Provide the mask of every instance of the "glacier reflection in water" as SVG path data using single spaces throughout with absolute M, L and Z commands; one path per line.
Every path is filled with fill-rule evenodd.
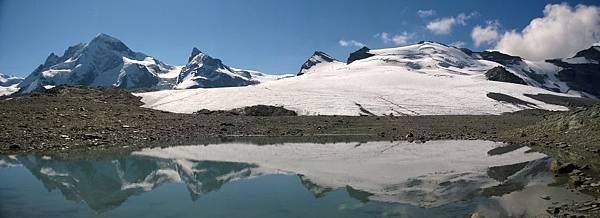
M 61 158 L 33 155 L 21 156 L 0 156 L 0 217 L 82 217 L 90 216 L 109 217 L 195 217 L 199 216 L 248 217 L 367 217 L 424 216 L 428 217 L 467 216 L 476 212 L 492 217 L 541 215 L 552 202 L 541 199 L 540 195 L 550 195 L 553 201 L 584 200 L 590 197 L 551 185 L 555 180 L 548 170 L 549 158 L 542 154 L 530 151 L 527 147 L 504 147 L 499 143 L 483 141 L 434 141 L 421 144 L 397 142 L 332 143 L 328 144 L 300 143 L 288 143 L 269 145 L 257 145 L 237 143 L 145 149 L 128 155 L 117 155 L 94 159 L 83 157 Z

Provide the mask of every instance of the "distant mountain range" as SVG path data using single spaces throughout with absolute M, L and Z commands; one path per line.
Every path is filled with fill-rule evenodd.
M 392 82 L 400 95 L 403 86 L 410 86 L 415 84 L 405 84 L 407 80 L 396 81 L 392 78 L 376 81 L 371 81 L 379 73 L 368 73 L 385 71 L 392 75 L 409 72 L 429 75 L 432 80 L 420 81 L 424 84 L 442 78 L 482 79 L 492 81 L 518 84 L 576 96 L 600 98 L 600 46 L 593 46 L 569 58 L 540 61 L 530 61 L 496 51 L 486 51 L 478 52 L 433 42 L 421 42 L 417 44 L 396 48 L 372 50 L 366 47 L 360 49 L 350 54 L 346 62 L 339 61 L 324 52 L 316 51 L 300 68 L 294 79 L 294 85 L 308 83 L 299 87 L 289 86 L 289 89 L 307 89 L 305 93 L 310 92 L 309 83 L 324 83 L 331 78 L 338 83 L 327 87 L 332 88 L 351 82 L 346 77 L 353 75 L 350 71 L 362 71 L 361 75 L 370 78 L 362 78 L 364 86 L 380 86 Z M 1 95 L 13 92 L 21 94 L 65 84 L 112 87 L 144 91 L 178 89 L 210 88 L 252 86 L 270 81 L 275 81 L 294 76 L 286 75 L 270 75 L 255 71 L 238 69 L 225 65 L 220 59 L 214 58 L 194 48 L 185 66 L 173 66 L 140 52 L 134 52 L 118 39 L 105 34 L 99 34 L 88 43 L 82 43 L 69 47 L 61 57 L 53 53 L 24 80 L 13 79 L 8 83 L 5 75 L 0 81 Z M 311 81 L 309 74 L 328 75 L 323 81 Z M 494 89 L 497 83 L 485 83 L 490 89 Z M 360 86 L 348 91 L 361 92 Z M 282 106 L 287 103 L 279 102 Z M 255 96 L 242 96 L 246 98 Z
M 61 57 L 53 53 L 47 57 L 45 62 L 39 66 L 16 87 L 19 93 L 28 93 L 45 89 L 60 85 L 79 85 L 113 87 L 135 90 L 152 90 L 196 88 L 204 88 L 242 86 L 256 84 L 262 81 L 276 79 L 280 77 L 267 75 L 255 71 L 236 69 L 222 64 L 221 60 L 213 58 L 201 52 L 195 48 L 186 66 L 175 66 L 167 64 L 153 57 L 140 52 L 133 51 L 122 42 L 114 37 L 104 34 L 99 34 L 88 43 L 82 43 L 69 47 Z M 6 87 L 10 84 L 0 83 L 1 87 Z
M 17 91 L 18 91 L 18 87 L 17 87 L 23 80 L 23 78 L 11 76 L 0 73 L 0 96 L 7 95 L 8 95 Z
M 323 52 L 317 51 L 303 64 L 295 77 L 249 86 L 224 89 L 187 90 L 183 92 L 172 93 L 168 91 L 162 92 L 139 93 L 146 107 L 175 112 L 190 113 L 201 109 L 218 110 L 225 110 L 261 104 L 282 106 L 303 115 L 426 115 L 449 114 L 496 114 L 531 108 L 551 110 L 567 110 L 563 107 L 545 102 L 531 96 L 550 95 L 569 97 L 585 97 L 596 98 L 600 96 L 599 60 L 600 47 L 595 46 L 580 52 L 571 58 L 542 61 L 531 61 L 494 51 L 477 52 L 433 42 L 421 42 L 410 46 L 374 50 L 364 47 L 350 54 L 346 62 L 339 61 Z

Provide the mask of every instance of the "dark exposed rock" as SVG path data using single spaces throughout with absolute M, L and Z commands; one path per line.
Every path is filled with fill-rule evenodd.
M 574 57 L 583 57 L 589 60 L 591 60 L 600 61 L 600 46 L 593 46 L 589 48 L 578 52 Z
M 429 40 L 423 40 L 421 41 L 420 41 L 416 44 L 421 44 L 430 43 L 442 45 L 448 47 L 449 47 L 448 45 L 443 43 Z
M 566 82 L 571 89 L 588 93 L 597 97 L 600 97 L 600 75 L 600 64 L 597 63 L 600 61 L 600 46 L 594 46 L 588 49 L 584 50 L 577 53 L 573 58 L 584 58 L 590 61 L 589 63 L 568 63 L 561 59 L 545 60 L 564 69 L 558 72 L 558 78 L 562 81 Z
M 251 106 L 238 109 L 234 109 L 233 111 L 237 112 L 242 115 L 251 116 L 297 116 L 297 113 L 294 111 L 286 109 L 283 107 L 264 105 L 254 105 L 256 106 Z
M 459 50 L 460 50 L 466 54 L 470 56 L 474 53 L 473 51 L 467 48 L 459 48 Z
M 497 147 L 488 151 L 487 154 L 491 156 L 500 155 L 508 153 L 524 147 L 524 145 L 516 144 L 509 144 L 509 145 Z M 525 133 L 523 133 L 522 132 L 521 137 L 526 137 L 522 135 Z
M 193 114 L 216 115 L 223 115 L 234 116 L 238 115 L 245 116 L 297 116 L 297 113 L 294 111 L 286 109 L 283 107 L 274 106 L 266 105 L 256 105 L 240 108 L 238 108 L 226 111 L 220 110 L 212 111 L 207 109 L 203 109 L 196 112 Z
M 376 116 L 375 114 L 365 108 L 360 104 L 356 102 L 355 101 L 355 105 L 358 107 L 359 107 L 360 112 L 360 116 Z
M 192 52 L 189 58 L 188 57 L 188 62 L 191 62 L 194 58 L 195 57 L 200 54 L 202 53 L 198 48 L 194 47 L 192 50 Z
M 535 104 L 516 98 L 505 94 L 499 93 L 495 93 L 491 92 L 486 95 L 486 96 L 497 101 L 503 102 L 511 104 L 524 106 L 527 107 L 531 107 L 535 106 Z
M 564 69 L 558 72 L 558 78 L 566 82 L 568 86 L 572 89 L 586 92 L 600 98 L 600 86 L 597 84 L 600 84 L 600 65 L 596 64 L 587 64 L 565 65 L 563 64 Z
M 365 46 L 358 50 L 350 54 L 350 55 L 347 61 L 347 64 L 349 64 L 357 60 L 359 60 L 364 59 L 375 55 L 373 54 L 367 53 L 371 50 L 369 48 Z
M 600 104 L 600 100 L 591 98 L 570 97 L 548 94 L 524 94 L 524 96 L 540 101 L 551 104 L 560 105 L 568 107 L 580 107 L 591 106 L 595 104 Z
M 482 52 L 478 52 L 477 54 L 481 56 L 482 59 L 495 62 L 504 65 L 508 65 L 517 64 L 522 61 L 522 58 L 521 58 L 517 56 L 513 56 L 496 51 L 484 51 Z
M 488 70 L 485 74 L 485 75 L 488 80 L 495 81 L 512 83 L 525 85 L 527 84 L 524 80 L 519 77 L 508 71 L 503 67 L 502 66 L 498 66 Z

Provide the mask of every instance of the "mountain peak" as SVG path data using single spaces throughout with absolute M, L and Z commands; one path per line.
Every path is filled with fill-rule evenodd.
M 96 41 L 111 42 L 121 42 L 121 41 L 114 37 L 104 33 L 100 33 L 96 35 L 92 41 Z
M 253 79 L 250 72 L 231 68 L 223 63 L 220 59 L 212 57 L 202 52 L 197 48 L 194 47 L 186 65 L 181 70 L 178 76 L 175 88 L 178 89 L 203 88 L 228 87 L 253 85 L 259 83 L 259 82 Z
M 420 41 L 416 44 L 434 44 L 441 45 L 447 47 L 451 47 L 443 43 L 434 41 L 430 41 L 424 40 L 425 41 Z
M 100 33 L 93 39 L 92 39 L 88 45 L 88 47 L 106 47 L 112 50 L 120 51 L 122 52 L 133 53 L 123 42 L 116 38 L 106 34 L 102 33 Z
M 195 46 L 192 50 L 191 56 L 188 58 L 188 62 L 191 62 L 194 58 L 195 57 L 200 54 L 204 54 L 197 48 Z
M 106 34 L 100 33 L 87 43 L 81 43 L 69 47 L 61 57 L 53 53 L 48 56 L 45 63 L 36 68 L 18 87 L 20 88 L 19 93 L 28 93 L 42 88 L 46 85 L 78 85 L 112 87 L 116 87 L 129 89 L 140 88 L 155 88 L 162 79 L 160 76 L 170 71 L 171 67 L 162 63 L 154 58 L 139 52 L 135 52 L 130 49 L 122 42 L 114 37 Z M 62 73 L 43 73 L 46 72 L 52 72 L 53 69 L 60 69 Z
M 49 66 L 57 63 L 60 58 L 60 57 L 56 55 L 56 54 L 52 52 L 46 59 L 45 63 L 43 64 Z
M 315 57 L 319 57 L 326 61 L 327 62 L 331 62 L 336 61 L 336 59 L 325 53 L 321 51 L 315 51 L 312 56 Z
M 325 53 L 321 51 L 315 51 L 311 57 L 303 64 L 298 74 L 296 75 L 302 75 L 306 72 L 305 71 L 318 64 L 323 63 L 329 63 L 337 61 L 336 59 Z

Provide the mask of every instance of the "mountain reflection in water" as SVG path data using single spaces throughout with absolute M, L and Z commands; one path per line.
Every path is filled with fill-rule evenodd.
M 122 206 L 133 196 L 145 197 L 144 193 L 152 191 L 165 184 L 184 184 L 193 203 L 210 193 L 219 194 L 219 189 L 234 181 L 262 181 L 274 190 L 285 186 L 276 179 L 269 181 L 255 179 L 273 175 L 293 177 L 296 183 L 311 194 L 313 201 L 346 192 L 343 198 L 332 204 L 338 204 L 336 210 L 347 209 L 347 202 L 351 199 L 358 205 L 377 208 L 368 210 L 382 216 L 393 216 L 401 214 L 428 214 L 434 217 L 451 211 L 457 215 L 469 214 L 477 211 L 494 216 L 513 215 L 536 215 L 547 205 L 543 201 L 537 209 L 519 205 L 518 193 L 536 190 L 532 195 L 539 200 L 540 193 L 559 195 L 567 199 L 581 199 L 585 198 L 556 187 L 548 187 L 555 180 L 547 170 L 550 159 L 541 154 L 527 151 L 526 147 L 513 148 L 496 154 L 486 153 L 502 144 L 482 141 L 441 141 L 421 144 L 390 142 L 367 142 L 356 148 L 355 143 L 309 144 L 297 143 L 259 146 L 247 144 L 225 144 L 202 146 L 185 146 L 147 149 L 128 155 L 112 156 L 100 159 L 86 159 L 82 157 L 72 157 L 68 159 L 36 155 L 18 156 L 0 156 L 0 172 L 11 167 L 25 167 L 48 191 L 59 190 L 68 201 L 83 203 L 97 213 L 102 214 Z M 0 207 L 0 215 L 11 208 Z M 6 189 L 0 181 L 0 195 Z M 304 196 L 300 192 L 291 196 Z M 241 192 L 252 192 L 255 190 L 241 190 Z

